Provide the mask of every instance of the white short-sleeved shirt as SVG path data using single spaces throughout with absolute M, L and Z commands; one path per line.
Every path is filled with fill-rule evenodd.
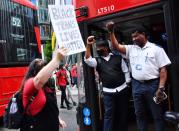
M 152 43 L 148 42 L 147 42 L 145 46 L 142 48 L 136 45 L 125 45 L 126 51 L 126 58 L 128 58 L 130 63 L 132 73 L 132 77 L 137 80 L 148 80 L 158 78 L 160 73 L 159 74 L 159 70 L 160 68 L 165 66 L 171 64 L 171 62 L 163 49 L 163 48 L 160 47 Z

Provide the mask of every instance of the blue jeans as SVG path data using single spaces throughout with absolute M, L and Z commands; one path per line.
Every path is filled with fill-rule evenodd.
M 128 88 L 126 88 L 122 90 L 122 91 L 114 93 L 105 93 L 104 91 L 104 95 L 103 99 L 105 112 L 104 115 L 104 122 L 103 131 L 127 131 L 127 123 L 128 109 L 128 105 L 129 101 L 130 93 Z
M 156 104 L 153 100 L 153 96 L 154 96 L 156 91 L 158 88 L 159 84 L 159 80 L 158 79 L 151 82 L 146 83 L 142 83 L 138 81 L 134 80 L 132 80 L 132 90 L 134 101 L 135 112 L 137 120 L 137 124 L 138 124 L 139 131 L 148 131 L 148 128 L 146 118 L 146 110 L 145 112 L 146 104 L 147 104 L 150 109 L 151 110 L 155 125 L 155 130 L 158 131 L 164 131 L 164 125 L 163 112 L 161 106 L 162 105 Z

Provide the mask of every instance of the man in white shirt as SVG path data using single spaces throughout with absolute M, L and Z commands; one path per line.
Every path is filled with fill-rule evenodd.
M 96 41 L 96 46 L 99 57 L 96 58 L 92 58 L 91 53 L 91 47 L 95 42 L 94 36 L 89 36 L 87 39 L 87 43 L 85 55 L 85 61 L 89 66 L 94 67 L 95 67 L 99 75 L 103 87 L 104 97 L 103 97 L 105 113 L 104 114 L 104 122 L 103 131 L 116 131 L 120 129 L 120 131 L 127 131 L 127 124 L 128 106 L 129 98 L 130 94 L 129 89 L 126 84 L 130 82 L 130 74 L 128 68 L 125 63 L 121 56 L 122 55 L 115 55 L 111 53 L 109 48 L 109 44 L 107 40 L 100 40 Z
M 114 23 L 112 22 L 108 22 L 106 26 L 109 32 L 111 41 L 114 47 L 121 53 L 125 55 L 127 59 L 129 59 L 130 63 L 131 71 L 133 79 L 132 82 L 132 90 L 134 101 L 135 112 L 137 120 L 139 131 L 147 131 L 147 125 L 145 113 L 145 107 L 147 103 L 151 111 L 154 119 L 156 131 L 164 131 L 164 128 L 163 113 L 160 105 L 155 103 L 153 100 L 153 98 L 156 94 L 157 102 L 158 103 L 162 102 L 165 96 L 163 92 L 165 89 L 165 85 L 167 78 L 167 71 L 166 66 L 170 64 L 172 64 L 171 63 L 163 48 L 160 47 L 148 41 L 147 38 L 145 31 L 141 28 L 136 29 L 132 31 L 132 39 L 134 43 L 133 45 L 123 45 L 119 43 L 118 42 L 115 37 L 114 30 Z

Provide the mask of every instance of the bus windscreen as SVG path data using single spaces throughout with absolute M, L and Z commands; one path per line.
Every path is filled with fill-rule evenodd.
M 1 6 L 0 11 L 0 62 L 0 66 L 5 65 L 10 65 L 17 66 L 27 64 L 35 58 L 39 57 L 39 53 L 35 34 L 34 27 L 37 26 L 37 19 L 36 10 L 14 2 L 9 0 L 1 0 L 0 3 Z

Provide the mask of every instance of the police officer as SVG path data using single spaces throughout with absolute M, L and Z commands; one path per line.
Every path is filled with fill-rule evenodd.
M 147 125 L 145 113 L 145 106 L 147 103 L 152 113 L 153 119 L 154 117 L 155 127 L 156 131 L 164 131 L 164 127 L 163 114 L 160 104 L 156 104 L 153 100 L 153 98 L 156 94 L 156 98 L 158 99 L 158 103 L 162 101 L 163 99 L 163 92 L 165 89 L 165 85 L 167 78 L 167 71 L 166 66 L 170 64 L 172 64 L 171 63 L 163 48 L 160 47 L 148 41 L 146 35 L 145 31 L 141 28 L 137 28 L 132 31 L 132 39 L 134 43 L 133 45 L 123 45 L 119 43 L 118 42 L 115 37 L 114 30 L 114 23 L 109 21 L 106 25 L 106 26 L 109 32 L 111 41 L 114 47 L 116 47 L 118 51 L 122 53 L 129 59 L 131 68 L 132 78 L 133 76 L 132 85 L 132 90 L 134 101 L 135 112 L 137 120 L 139 131 L 147 131 Z

